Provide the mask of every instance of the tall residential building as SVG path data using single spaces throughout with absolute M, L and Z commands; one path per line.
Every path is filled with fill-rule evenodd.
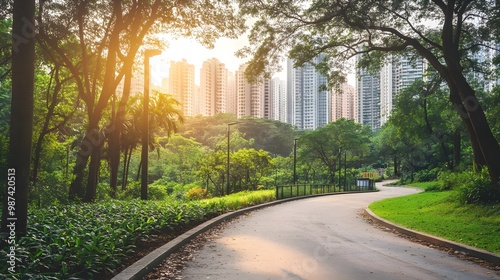
M 168 93 L 170 94 L 181 103 L 185 116 L 193 116 L 195 113 L 195 95 L 196 91 L 195 80 L 195 65 L 187 63 L 186 58 L 181 61 L 173 61 L 170 63 L 169 78 L 169 89 Z
M 484 91 L 488 92 L 492 91 L 494 87 L 500 85 L 500 76 L 498 73 L 498 67 L 493 62 L 500 54 L 500 43 L 494 42 L 493 41 L 486 43 L 480 47 L 478 52 L 474 54 L 473 59 L 477 60 L 479 64 L 483 64 L 486 71 L 476 71 L 469 74 L 469 79 L 473 79 L 482 87 Z
M 357 117 L 357 111 L 356 92 L 354 87 L 345 83 L 340 85 L 338 90 L 332 93 L 332 121 L 335 121 L 341 118 L 348 119 L 356 121 Z
M 280 121 L 286 123 L 287 121 L 287 105 L 286 82 L 278 78 L 274 78 L 269 82 L 271 83 L 272 113 L 271 119 Z
M 387 62 L 382 65 L 380 72 L 380 118 L 381 125 L 387 122 L 390 116 L 396 96 L 399 93 L 407 87 L 411 85 L 415 80 L 422 79 L 424 74 L 425 66 L 424 60 L 421 58 L 412 58 L 407 56 L 399 55 L 397 56 L 391 56 Z
M 293 62 L 289 59 L 287 62 L 287 66 L 289 90 L 287 93 L 291 98 L 292 105 L 291 124 L 295 126 L 300 130 L 312 130 L 325 125 L 331 121 L 332 106 L 331 91 L 321 88 L 327 84 L 327 77 L 318 72 L 313 65 L 320 62 L 324 59 L 325 55 L 321 54 L 313 59 L 312 63 L 306 63 L 301 67 L 293 68 Z
M 236 79 L 235 74 L 230 71 L 228 71 L 227 82 L 227 88 L 226 93 L 227 97 L 226 102 L 226 112 L 231 113 L 235 115 L 237 114 L 237 100 L 236 83 Z
M 244 74 L 247 64 L 242 64 L 239 68 L 236 74 L 236 80 L 237 112 L 236 114 L 238 118 L 246 116 L 250 116 L 256 118 L 264 118 L 265 91 L 264 83 L 261 81 L 251 83 L 247 81 Z
M 211 59 L 204 61 L 201 69 L 200 76 L 200 114 L 207 116 L 212 116 L 217 114 L 226 112 L 227 108 L 226 102 L 227 100 L 227 85 L 228 71 L 225 66 L 225 65 L 215 58 L 211 58 Z
M 357 75 L 356 86 L 357 92 L 358 114 L 358 122 L 365 125 L 369 125 L 372 130 L 376 130 L 380 128 L 380 77 L 379 73 L 370 73 L 365 69 L 357 69 Z
M 271 84 L 271 80 L 266 78 L 263 82 L 264 91 L 263 102 L 264 102 L 263 107 L 263 113 L 262 117 L 266 119 L 272 119 L 273 111 L 273 101 Z
M 131 80 L 129 96 L 142 95 L 144 91 L 144 75 L 142 71 L 134 71 Z M 123 95 L 124 83 L 125 78 L 123 78 L 118 85 L 116 89 L 116 92 L 118 96 L 122 96 Z

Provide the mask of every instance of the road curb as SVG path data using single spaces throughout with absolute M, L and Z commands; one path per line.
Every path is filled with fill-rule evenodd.
M 139 280 L 150 272 L 171 254 L 177 251 L 192 240 L 197 236 L 205 232 L 224 221 L 234 218 L 249 212 L 276 205 L 292 201 L 316 197 L 332 195 L 349 194 L 372 192 L 377 192 L 378 190 L 372 191 L 362 191 L 344 192 L 321 194 L 290 198 L 274 201 L 245 208 L 235 211 L 223 214 L 201 224 L 179 236 L 153 251 L 128 267 L 112 278 L 112 280 Z
M 470 256 L 478 258 L 494 264 L 496 265 L 500 265 L 500 255 L 484 250 L 476 248 L 463 244 L 458 243 L 424 233 L 412 230 L 398 225 L 379 217 L 366 207 L 363 212 L 370 217 L 376 223 L 384 226 L 390 229 L 419 239 L 434 245 L 446 247 L 451 248 L 455 251 L 464 252 Z

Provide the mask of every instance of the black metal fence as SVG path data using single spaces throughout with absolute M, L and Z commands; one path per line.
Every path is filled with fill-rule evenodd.
M 285 185 L 276 185 L 276 200 L 287 198 L 320 194 L 334 193 L 339 192 L 353 192 L 362 191 L 375 190 L 375 184 L 373 180 L 366 178 L 355 179 L 354 185 L 344 186 L 340 186 L 332 184 L 307 184 Z

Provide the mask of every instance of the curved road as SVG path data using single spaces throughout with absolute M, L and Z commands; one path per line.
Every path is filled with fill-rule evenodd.
M 414 188 L 384 187 L 377 185 L 382 191 L 374 193 L 353 194 L 326 196 L 289 202 L 257 211 L 232 223 L 213 240 L 207 243 L 202 250 L 196 253 L 194 259 L 188 262 L 181 279 L 199 280 L 204 279 L 250 280 L 273 279 L 312 279 L 316 280 L 389 279 L 500 279 L 495 272 L 437 250 L 405 240 L 368 224 L 359 215 L 359 211 L 372 202 L 385 198 L 399 196 L 419 192 Z

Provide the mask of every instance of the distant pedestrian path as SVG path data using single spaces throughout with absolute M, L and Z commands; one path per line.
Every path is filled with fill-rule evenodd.
M 390 279 L 500 279 L 494 272 L 470 262 L 461 260 L 448 254 L 398 237 L 391 233 L 383 231 L 366 223 L 359 215 L 360 210 L 367 207 L 371 202 L 385 198 L 417 193 L 418 189 L 397 187 L 387 187 L 377 184 L 381 192 L 336 195 L 319 197 L 290 202 L 259 210 L 231 224 L 213 241 L 206 244 L 187 265 L 183 272 L 182 279 L 198 280 L 203 279 L 251 280 L 270 279 L 312 279 L 317 280 Z

